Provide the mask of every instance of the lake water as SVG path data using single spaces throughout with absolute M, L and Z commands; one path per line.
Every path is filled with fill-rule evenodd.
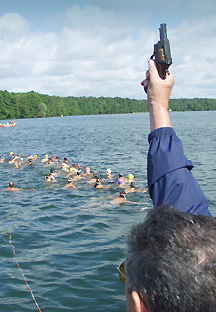
M 23 276 L 16 263 L 17 261 L 24 274 L 38 304 L 43 312 L 99 312 L 104 311 L 115 312 L 126 311 L 126 305 L 123 285 L 119 280 L 116 266 L 125 258 L 127 234 L 132 224 L 144 219 L 146 215 L 145 207 L 151 207 L 152 203 L 147 193 L 138 192 L 128 195 L 128 199 L 142 204 L 111 205 L 110 201 L 119 194 L 115 186 L 110 189 L 95 190 L 83 181 L 76 184 L 77 189 L 63 190 L 67 180 L 63 172 L 57 177 L 58 183 L 46 184 L 44 178 L 50 167 L 38 162 L 33 167 L 25 166 L 15 170 L 9 163 L 0 164 L 1 175 L 0 188 L 0 220 L 1 232 L 0 255 L 1 260 L 0 281 L 0 311 L 9 312 L 33 312 L 38 310 Z M 16 120 L 17 128 L 0 128 L 0 154 L 8 157 L 10 151 L 27 158 L 29 152 L 37 154 L 41 160 L 45 154 L 66 157 L 72 163 L 80 161 L 83 168 L 89 166 L 104 178 L 106 169 L 110 167 L 116 176 L 122 171 L 126 177 L 130 173 L 135 174 L 137 188 L 143 189 L 147 188 L 146 177 L 146 157 L 148 149 L 149 118 L 148 113 L 138 114 L 63 117 L 55 118 Z M 216 217 L 216 197 L 215 190 L 216 168 L 216 112 L 187 112 L 183 113 L 170 113 L 173 126 L 184 145 L 185 154 L 195 165 L 193 172 L 209 201 L 211 213 Z M 7 188 L 9 181 L 14 181 L 16 186 L 25 189 L 19 194 L 1 190 Z M 15 250 L 15 260 L 13 256 Z

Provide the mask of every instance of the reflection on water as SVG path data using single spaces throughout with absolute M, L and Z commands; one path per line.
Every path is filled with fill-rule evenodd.
M 126 176 L 130 173 L 134 173 L 136 186 L 141 189 L 146 189 L 146 157 L 148 149 L 147 137 L 149 132 L 148 114 L 129 114 L 125 115 L 110 115 L 56 118 L 17 120 L 17 128 L 1 130 L 1 153 L 7 157 L 10 151 L 25 157 L 31 152 L 39 155 L 39 160 L 33 167 L 23 166 L 17 170 L 7 163 L 0 164 L 1 175 L 0 190 L 5 189 L 10 181 L 14 181 L 16 186 L 25 189 L 20 193 L 1 191 L 0 217 L 1 223 L 1 242 L 0 253 L 2 260 L 2 266 L 0 289 L 0 310 L 10 312 L 37 311 L 37 307 L 13 258 L 13 250 L 9 242 L 10 237 L 16 253 L 16 259 L 24 273 L 42 311 L 58 312 L 63 311 L 126 311 L 124 286 L 119 282 L 116 267 L 126 255 L 126 238 L 131 225 L 145 218 L 146 214 L 145 207 L 151 208 L 152 203 L 147 193 L 136 192 L 128 195 L 128 199 L 139 204 L 111 205 L 112 199 L 118 196 L 119 189 L 116 184 L 108 189 L 95 190 L 84 180 L 75 184 L 77 189 L 63 189 L 67 181 L 65 172 L 60 172 L 56 178 L 58 183 L 46 184 L 44 177 L 51 167 L 39 162 L 45 154 L 66 157 L 73 163 L 81 162 L 81 167 L 90 166 L 91 170 L 99 173 L 104 180 L 106 168 L 111 168 L 116 178 L 119 172 L 123 172 Z M 186 156 L 195 163 L 194 173 L 210 202 L 210 210 L 214 215 L 216 203 L 213 183 L 214 179 L 215 136 L 213 132 L 216 113 L 212 112 L 198 113 L 171 113 L 173 125 L 179 135 L 183 140 Z

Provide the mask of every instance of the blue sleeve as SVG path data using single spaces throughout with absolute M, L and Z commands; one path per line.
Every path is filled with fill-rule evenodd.
M 183 212 L 186 212 L 195 214 L 212 216 L 208 210 L 209 203 L 200 187 L 190 171 L 193 167 L 192 162 L 185 157 L 181 140 L 176 135 L 175 131 L 171 127 L 166 127 L 155 130 L 149 134 L 149 150 L 147 160 L 147 170 L 148 184 L 150 196 L 153 201 L 154 207 L 167 204 L 176 208 Z

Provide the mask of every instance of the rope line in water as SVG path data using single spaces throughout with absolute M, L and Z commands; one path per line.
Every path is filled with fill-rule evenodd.
M 13 250 L 13 257 L 15 261 L 18 268 L 21 272 L 26 284 L 30 291 L 32 297 L 39 311 L 40 313 L 41 311 L 41 310 L 35 298 L 31 288 L 29 285 L 27 280 L 22 269 L 21 268 L 17 260 L 16 259 L 15 249 L 11 241 L 11 235 L 10 233 L 9 239 L 9 243 Z

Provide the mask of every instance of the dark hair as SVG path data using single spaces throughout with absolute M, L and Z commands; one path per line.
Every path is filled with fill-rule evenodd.
M 126 262 L 126 269 L 128 281 L 127 286 L 128 292 L 136 291 L 140 296 L 146 305 L 147 309 L 153 312 L 166 311 L 179 312 L 216 311 L 216 218 L 180 212 L 169 206 L 163 206 L 150 210 L 144 222 L 133 227 L 128 239 L 128 254 Z
M 10 182 L 9 185 L 10 188 L 14 188 L 15 185 L 14 182 Z
M 119 197 L 125 198 L 126 192 L 125 191 L 121 191 L 119 194 Z
M 50 171 L 51 173 L 55 173 L 55 168 L 51 168 Z

